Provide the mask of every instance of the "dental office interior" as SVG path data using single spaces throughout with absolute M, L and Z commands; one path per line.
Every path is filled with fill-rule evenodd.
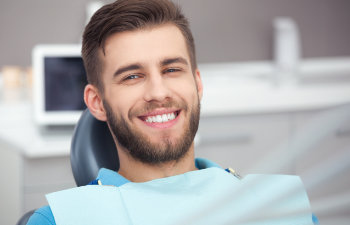
M 225 168 L 232 167 L 243 176 L 252 173 L 292 174 L 300 176 L 308 193 L 312 210 L 322 225 L 346 225 L 350 223 L 350 88 L 350 1 L 346 0 L 194 0 L 174 0 L 180 4 L 189 19 L 196 43 L 196 52 L 204 88 L 204 93 L 201 104 L 201 122 L 195 141 L 196 156 L 211 159 Z M 83 110 L 81 83 L 68 79 L 59 78 L 60 73 L 81 76 L 80 42 L 83 30 L 92 13 L 102 5 L 111 1 L 68 0 L 54 1 L 34 0 L 30 1 L 12 0 L 1 0 L 0 5 L 0 174 L 1 181 L 0 202 L 0 224 L 15 224 L 24 213 L 47 204 L 45 194 L 76 186 L 70 163 L 71 140 L 75 126 Z M 51 75 L 55 82 L 47 82 Z M 68 98 L 60 95 L 71 93 Z

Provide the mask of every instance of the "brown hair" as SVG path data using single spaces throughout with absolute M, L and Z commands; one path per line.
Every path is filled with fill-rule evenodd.
M 96 86 L 102 94 L 103 92 L 103 85 L 99 75 L 102 71 L 102 63 L 99 57 L 99 49 L 101 49 L 104 54 L 104 48 L 105 40 L 110 36 L 115 33 L 147 28 L 168 23 L 176 25 L 184 35 L 191 62 L 192 72 L 197 68 L 197 65 L 195 55 L 194 39 L 190 30 L 188 21 L 183 14 L 178 6 L 169 0 L 118 0 L 115 2 L 104 6 L 95 13 L 86 27 L 83 35 L 82 50 L 82 56 L 87 76 L 88 82 Z

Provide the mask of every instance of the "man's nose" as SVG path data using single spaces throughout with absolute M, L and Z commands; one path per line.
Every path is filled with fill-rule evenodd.
M 161 102 L 170 97 L 171 97 L 171 92 L 169 88 L 168 83 L 162 73 L 157 72 L 159 73 L 154 73 L 150 75 L 146 85 L 145 90 L 144 99 L 149 102 L 152 101 L 156 101 Z

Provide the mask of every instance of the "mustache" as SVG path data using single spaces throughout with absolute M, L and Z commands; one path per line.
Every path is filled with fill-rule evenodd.
M 168 99 L 161 102 L 154 102 L 154 101 L 146 103 L 139 107 L 134 109 L 130 110 L 128 114 L 129 119 L 130 119 L 135 116 L 139 116 L 145 114 L 146 114 L 158 108 L 173 108 L 182 109 L 186 111 L 187 111 L 188 107 L 186 103 L 182 101 L 180 102 L 175 101 L 170 99 Z

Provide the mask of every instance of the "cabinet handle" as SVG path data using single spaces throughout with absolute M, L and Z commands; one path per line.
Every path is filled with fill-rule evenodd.
M 346 128 L 342 129 L 338 129 L 336 132 L 336 137 L 340 138 L 349 137 L 350 137 L 350 128 Z
M 251 135 L 247 134 L 229 134 L 217 135 L 217 134 L 210 137 L 208 136 L 204 137 L 201 135 L 197 133 L 195 140 L 196 145 L 204 145 L 231 144 L 247 144 L 252 142 L 253 141 L 253 137 Z

